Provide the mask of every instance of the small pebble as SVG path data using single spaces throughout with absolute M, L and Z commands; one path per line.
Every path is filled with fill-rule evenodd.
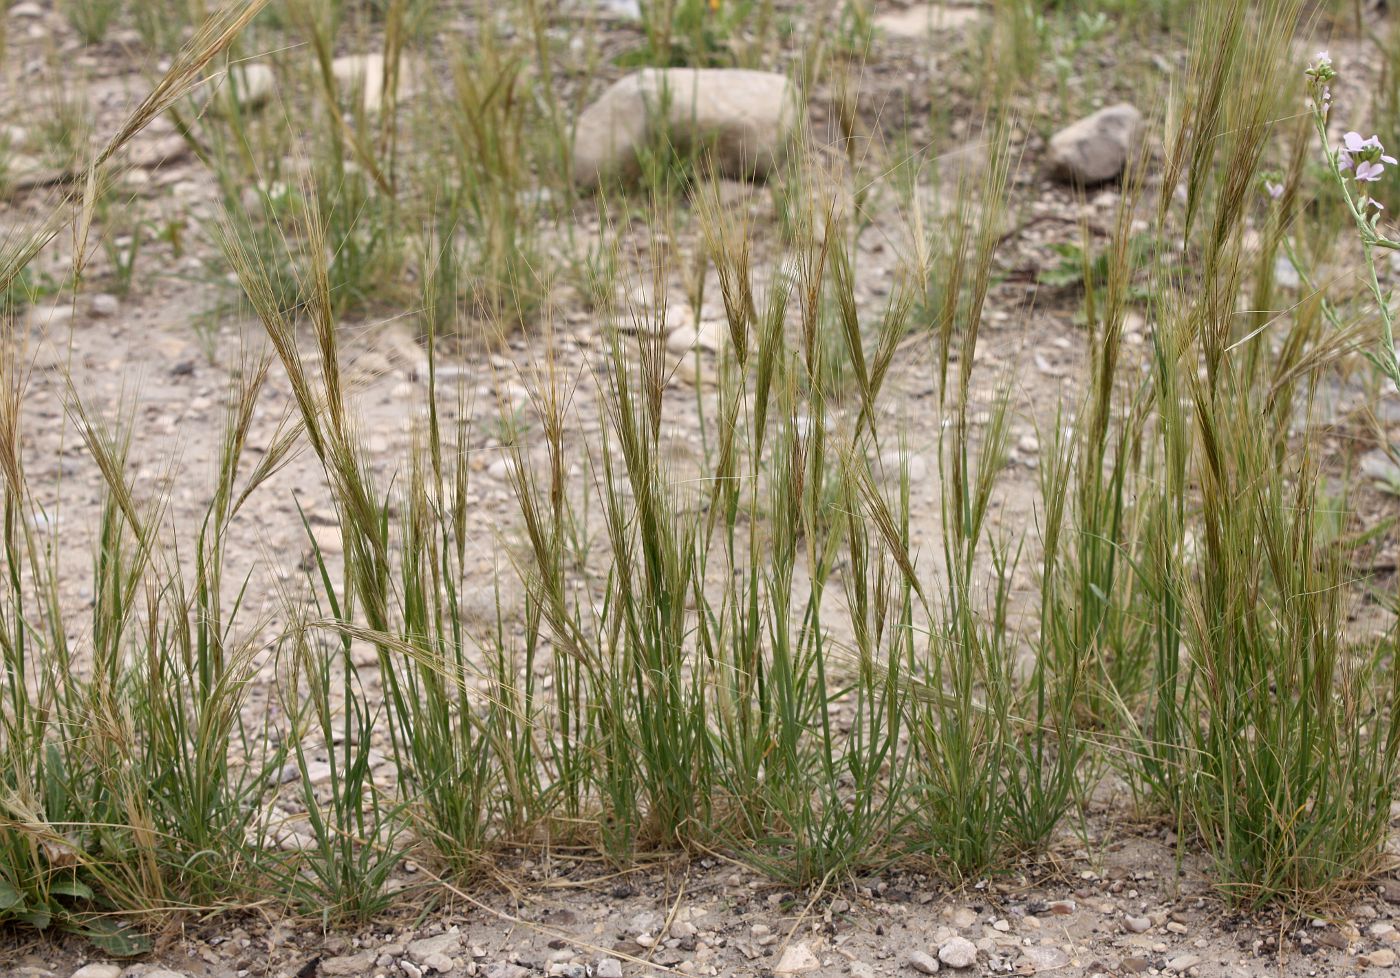
M 1127 916 L 1124 921 L 1124 927 L 1129 933 L 1142 934 L 1149 930 L 1152 926 L 1150 918 L 1143 916 Z
M 908 966 L 917 972 L 927 975 L 937 974 L 940 969 L 939 961 L 923 950 L 915 950 L 908 955 L 907 962 Z
M 975 962 L 977 957 L 977 948 L 972 942 L 960 936 L 955 936 L 946 942 L 940 947 L 938 957 L 940 962 L 951 968 L 958 969 L 970 968 Z

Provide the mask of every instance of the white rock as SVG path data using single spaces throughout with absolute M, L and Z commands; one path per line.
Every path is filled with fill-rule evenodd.
M 444 974 L 453 970 L 454 964 L 453 960 L 450 956 L 440 953 L 436 953 L 427 956 L 422 963 L 424 968 Z
M 1176 956 L 1167 960 L 1166 965 L 1166 970 L 1174 972 L 1184 972 L 1200 963 L 1200 957 L 1194 954 L 1189 953 Z
M 1145 933 L 1152 926 L 1150 918 L 1143 916 L 1135 916 L 1129 915 L 1124 920 L 1124 927 L 1128 932 L 1138 934 Z
M 820 961 L 805 943 L 792 944 L 784 951 L 777 964 L 773 969 L 773 974 L 780 975 L 800 974 L 815 970 L 821 967 Z
M 60 302 L 46 305 L 34 306 L 29 311 L 28 317 L 32 326 L 51 328 L 65 326 L 72 320 L 74 311 L 70 302 Z
M 638 0 L 594 0 L 593 5 L 600 16 L 613 19 L 631 21 L 638 21 L 642 19 L 642 11 Z
M 225 73 L 215 77 L 210 86 L 211 100 L 227 85 L 231 86 L 232 95 L 239 105 L 246 109 L 256 109 L 265 106 L 271 99 L 276 90 L 276 79 L 272 68 L 266 64 L 253 62 L 233 66 Z
M 977 956 L 977 948 L 972 942 L 961 936 L 955 936 L 948 940 L 940 947 L 938 956 L 941 963 L 955 969 L 962 969 L 970 967 L 975 963 Z
M 1364 967 L 1391 968 L 1396 964 L 1397 956 L 1394 950 L 1387 948 L 1382 948 L 1368 953 L 1358 958 L 1358 962 L 1362 963 Z
M 44 8 L 32 0 L 22 0 L 9 8 L 10 17 L 37 19 L 44 17 Z
M 912 40 L 920 40 L 970 28 L 983 20 L 984 12 L 976 7 L 952 7 L 934 3 L 917 3 L 912 6 L 882 14 L 875 18 L 875 27 L 891 37 Z
M 1060 948 L 1041 946 L 1026 948 L 1023 953 L 1023 959 L 1018 971 L 1025 974 L 1028 968 L 1032 973 L 1037 972 L 1057 970 L 1070 965 L 1070 956 Z
M 80 968 L 74 972 L 71 978 L 120 978 L 123 969 L 115 964 L 93 963 Z
M 643 69 L 618 80 L 578 117 L 574 143 L 574 178 L 580 185 L 593 186 L 609 178 L 634 179 L 641 172 L 638 154 L 662 134 L 680 151 L 710 148 L 718 175 L 731 178 L 765 177 L 780 163 L 796 130 L 800 115 L 796 88 L 781 74 L 740 69 Z
M 1048 152 L 1051 173 L 1060 180 L 1086 185 L 1101 183 L 1119 176 L 1140 143 L 1143 121 L 1141 113 L 1131 104 L 1120 103 L 1101 110 L 1057 132 L 1050 140 Z
M 729 336 L 727 323 L 717 321 L 706 321 L 701 323 L 698 329 L 688 324 L 680 325 L 669 334 L 667 341 L 667 349 L 680 356 L 696 348 L 711 353 L 719 353 Z
M 922 950 L 915 950 L 908 955 L 907 962 L 908 966 L 917 972 L 927 975 L 937 974 L 940 969 L 939 961 L 931 955 Z
M 312 537 L 317 548 L 323 556 L 327 556 L 342 553 L 344 548 L 343 541 L 338 527 L 318 525 L 312 527 Z
M 104 292 L 93 296 L 90 301 L 90 310 L 92 315 L 103 318 L 113 316 L 119 311 L 120 303 L 116 296 Z
M 1298 270 L 1286 254 L 1279 254 L 1275 260 L 1273 274 L 1274 284 L 1278 287 L 1291 290 L 1297 290 L 1303 284 Z
M 594 971 L 595 978 L 622 978 L 623 972 L 621 963 L 618 959 L 611 957 L 606 957 L 599 960 L 596 965 Z
M 449 933 L 414 940 L 407 945 L 407 953 L 410 959 L 419 964 L 430 965 L 429 959 L 438 956 L 450 956 L 461 949 L 460 934 Z M 448 968 L 439 970 L 450 970 L 450 962 Z
M 374 114 L 382 107 L 388 84 L 386 80 L 387 60 L 382 52 L 362 55 L 347 55 L 332 60 L 332 73 L 342 94 L 360 91 L 360 103 L 365 113 Z M 401 57 L 397 69 L 397 78 L 392 90 L 396 101 L 401 101 L 413 94 L 422 71 L 418 62 L 410 58 Z

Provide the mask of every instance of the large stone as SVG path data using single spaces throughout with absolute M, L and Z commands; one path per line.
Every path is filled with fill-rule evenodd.
M 737 178 L 763 178 L 779 164 L 797 128 L 800 117 L 796 89 L 782 74 L 739 69 L 671 69 L 642 69 L 615 82 L 579 116 L 574 138 L 574 178 L 580 185 L 593 186 L 607 179 L 634 179 L 640 171 L 639 152 L 665 138 L 680 151 L 709 150 L 719 176 Z
M 1026 947 L 1017 970 L 1022 973 L 1037 973 L 1062 969 L 1070 965 L 1071 960 L 1068 954 L 1058 947 Z
M 265 64 L 253 62 L 233 66 L 225 73 L 215 78 L 210 87 L 211 100 L 226 86 L 230 87 L 231 95 L 240 107 L 251 110 L 264 107 L 276 92 L 276 79 L 272 68 Z
M 332 74 L 343 96 L 357 92 L 360 104 L 367 115 L 379 112 L 391 87 L 386 79 L 386 71 L 390 68 L 383 53 L 341 56 L 332 61 Z M 416 89 L 421 72 L 418 61 L 401 55 L 392 87 L 393 98 L 397 101 L 406 100 Z
M 975 7 L 955 6 L 933 3 L 917 3 L 912 6 L 887 12 L 876 17 L 874 22 L 877 29 L 892 37 L 913 40 L 920 40 L 952 32 L 965 30 L 976 25 L 984 19 L 984 10 Z
M 805 943 L 799 943 L 788 946 L 781 956 L 778 962 L 773 968 L 773 975 L 790 975 L 803 974 L 821 968 L 821 962 Z
M 1132 104 L 1120 103 L 1101 110 L 1066 127 L 1052 137 L 1049 144 L 1049 162 L 1051 173 L 1059 179 L 1082 185 L 1091 185 L 1111 180 L 1119 176 L 1137 149 L 1141 138 L 1143 120 L 1140 112 Z
M 105 963 L 93 963 L 80 968 L 74 972 L 71 978 L 120 978 L 123 969 L 118 965 Z
M 933 975 L 938 973 L 940 969 L 939 961 L 924 950 L 914 950 L 908 955 L 907 962 L 908 966 L 918 973 L 926 975 Z
M 370 952 L 366 951 L 357 954 L 340 956 L 323 959 L 320 964 L 320 972 L 323 978 L 357 978 L 371 973 L 375 962 L 375 955 Z
M 972 942 L 962 936 L 955 936 L 948 940 L 940 947 L 938 957 L 942 964 L 954 969 L 962 969 L 969 968 L 976 962 L 977 954 L 977 948 Z

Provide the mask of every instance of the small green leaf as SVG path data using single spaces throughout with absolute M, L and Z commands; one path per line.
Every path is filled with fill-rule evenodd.
M 47 929 L 52 922 L 52 915 L 49 909 L 44 908 L 16 913 L 15 918 L 39 930 Z
M 51 884 L 49 890 L 51 895 L 63 896 L 80 899 L 89 900 L 94 899 L 94 893 L 87 885 L 75 879 L 57 881 Z
M 152 944 L 149 937 L 137 929 L 127 924 L 108 918 L 97 918 L 88 921 L 82 925 L 70 928 L 73 932 L 85 938 L 107 954 L 114 957 L 131 957 L 150 952 Z
M 0 913 L 22 909 L 24 905 L 24 898 L 22 893 L 6 880 L 0 878 Z

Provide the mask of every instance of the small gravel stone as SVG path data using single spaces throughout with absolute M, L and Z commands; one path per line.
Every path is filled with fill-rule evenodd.
M 972 942 L 962 936 L 955 936 L 943 944 L 939 950 L 938 957 L 941 963 L 955 969 L 962 969 L 971 967 L 975 963 L 977 956 L 977 948 Z
M 595 978 L 622 978 L 623 972 L 621 963 L 618 959 L 611 957 L 606 957 L 599 960 L 596 965 L 594 971 Z
M 1152 924 L 1150 918 L 1143 916 L 1127 916 L 1124 921 L 1124 927 L 1129 933 L 1140 934 L 1147 932 L 1151 928 Z
M 1188 953 L 1176 956 L 1169 959 L 1166 963 L 1166 970 L 1174 972 L 1184 972 L 1200 963 L 1201 959 L 1198 955 Z
M 90 304 L 90 310 L 93 315 L 99 317 L 109 317 L 114 315 L 119 311 L 120 303 L 116 296 L 105 293 L 93 295 Z
M 923 950 L 915 950 L 908 955 L 907 962 L 908 966 L 921 974 L 930 975 L 938 973 L 940 968 L 939 961 Z

